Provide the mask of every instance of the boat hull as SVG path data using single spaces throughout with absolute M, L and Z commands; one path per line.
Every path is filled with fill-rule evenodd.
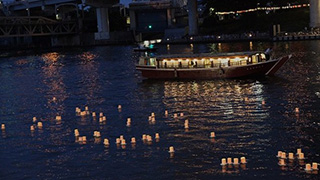
M 250 76 L 263 76 L 267 75 L 269 76 L 274 75 L 277 70 L 292 56 L 286 56 L 281 58 L 253 64 L 242 66 L 217 67 L 211 68 L 201 68 L 179 69 L 171 69 L 157 68 L 150 66 L 151 67 L 145 66 L 138 66 L 135 68 L 141 72 L 143 77 L 150 79 L 204 79 L 227 78 L 234 78 Z

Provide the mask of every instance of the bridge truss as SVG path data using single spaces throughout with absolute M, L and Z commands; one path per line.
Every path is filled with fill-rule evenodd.
M 78 33 L 78 26 L 77 22 L 73 21 L 58 21 L 43 17 L 39 16 L 20 16 L 18 17 L 0 17 L 0 37 L 14 37 L 37 36 L 42 36 L 59 35 L 74 34 Z

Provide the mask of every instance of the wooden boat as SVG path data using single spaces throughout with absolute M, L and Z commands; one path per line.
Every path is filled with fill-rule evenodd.
M 206 53 L 202 54 L 187 54 L 165 55 L 150 57 L 140 57 L 139 62 L 136 66 L 137 70 L 141 71 L 143 77 L 151 79 L 203 79 L 226 78 L 234 78 L 250 76 L 270 76 L 275 74 L 279 69 L 282 66 L 291 58 L 291 55 L 273 59 L 267 57 L 265 53 L 257 51 L 252 51 L 248 52 L 238 52 L 230 53 L 210 54 Z

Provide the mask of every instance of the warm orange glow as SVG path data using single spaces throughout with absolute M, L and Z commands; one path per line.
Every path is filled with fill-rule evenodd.
M 90 61 L 96 58 L 98 56 L 94 54 L 93 54 L 90 52 L 85 52 L 79 55 L 79 57 L 80 59 L 86 61 Z
M 52 53 L 47 53 L 42 55 L 43 60 L 49 64 L 57 62 L 60 56 L 60 54 L 56 52 L 50 52 Z

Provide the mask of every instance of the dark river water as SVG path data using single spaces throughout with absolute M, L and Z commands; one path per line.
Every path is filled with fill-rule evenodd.
M 143 80 L 135 68 L 135 64 L 141 54 L 132 51 L 133 46 L 108 46 L 84 48 L 64 49 L 40 53 L 25 53 L 19 51 L 8 57 L 4 51 L 0 60 L 0 123 L 5 123 L 5 128 L 0 135 L 0 179 L 244 179 L 319 179 L 318 171 L 305 172 L 305 163 L 320 162 L 320 41 L 296 41 L 298 42 L 264 43 L 254 42 L 236 43 L 180 45 L 157 45 L 159 54 L 175 53 L 220 52 L 263 50 L 272 45 L 276 56 L 294 54 L 293 58 L 281 68 L 274 77 L 239 79 L 198 80 L 176 81 L 157 81 Z M 296 153 L 296 148 L 302 148 L 306 158 L 302 161 L 294 160 L 290 162 L 286 159 L 286 166 L 280 168 L 276 155 L 279 150 Z M 87 105 L 90 111 L 103 112 L 108 120 L 102 123 L 90 116 L 82 117 L 76 116 L 75 107 L 83 109 Z M 222 158 L 239 158 L 243 156 L 248 160 L 246 165 L 224 167 L 220 165 Z M 74 128 L 79 129 L 80 134 L 87 137 L 87 144 L 80 144 L 74 136 Z M 43 123 L 43 127 L 30 132 L 30 126 L 34 125 L 33 116 Z M 122 134 L 128 143 L 125 147 L 116 145 L 115 140 Z M 146 143 L 141 140 L 142 134 L 150 134 L 153 139 L 152 143 Z M 147 119 L 153 111 L 157 120 L 151 124 Z M 102 138 L 94 138 L 92 133 L 100 130 Z M 109 148 L 103 145 L 103 138 L 108 138 L 110 142 Z M 174 156 L 167 153 L 170 145 L 175 148 Z M 130 137 L 136 137 L 137 141 L 133 147 L 130 142 Z M 132 119 L 131 127 L 127 127 L 126 123 L 128 116 Z M 174 113 L 184 113 L 183 117 L 173 118 Z M 156 142 L 154 138 L 155 133 L 160 133 L 160 140 Z M 184 128 L 185 119 L 189 120 L 189 129 Z M 208 138 L 213 130 L 217 136 L 213 139 Z M 62 121 L 54 120 L 57 115 L 61 115 Z M 122 105 L 122 111 L 118 112 L 118 104 Z M 295 114 L 295 108 L 299 108 L 300 112 Z M 164 113 L 166 109 L 169 113 L 167 118 Z

